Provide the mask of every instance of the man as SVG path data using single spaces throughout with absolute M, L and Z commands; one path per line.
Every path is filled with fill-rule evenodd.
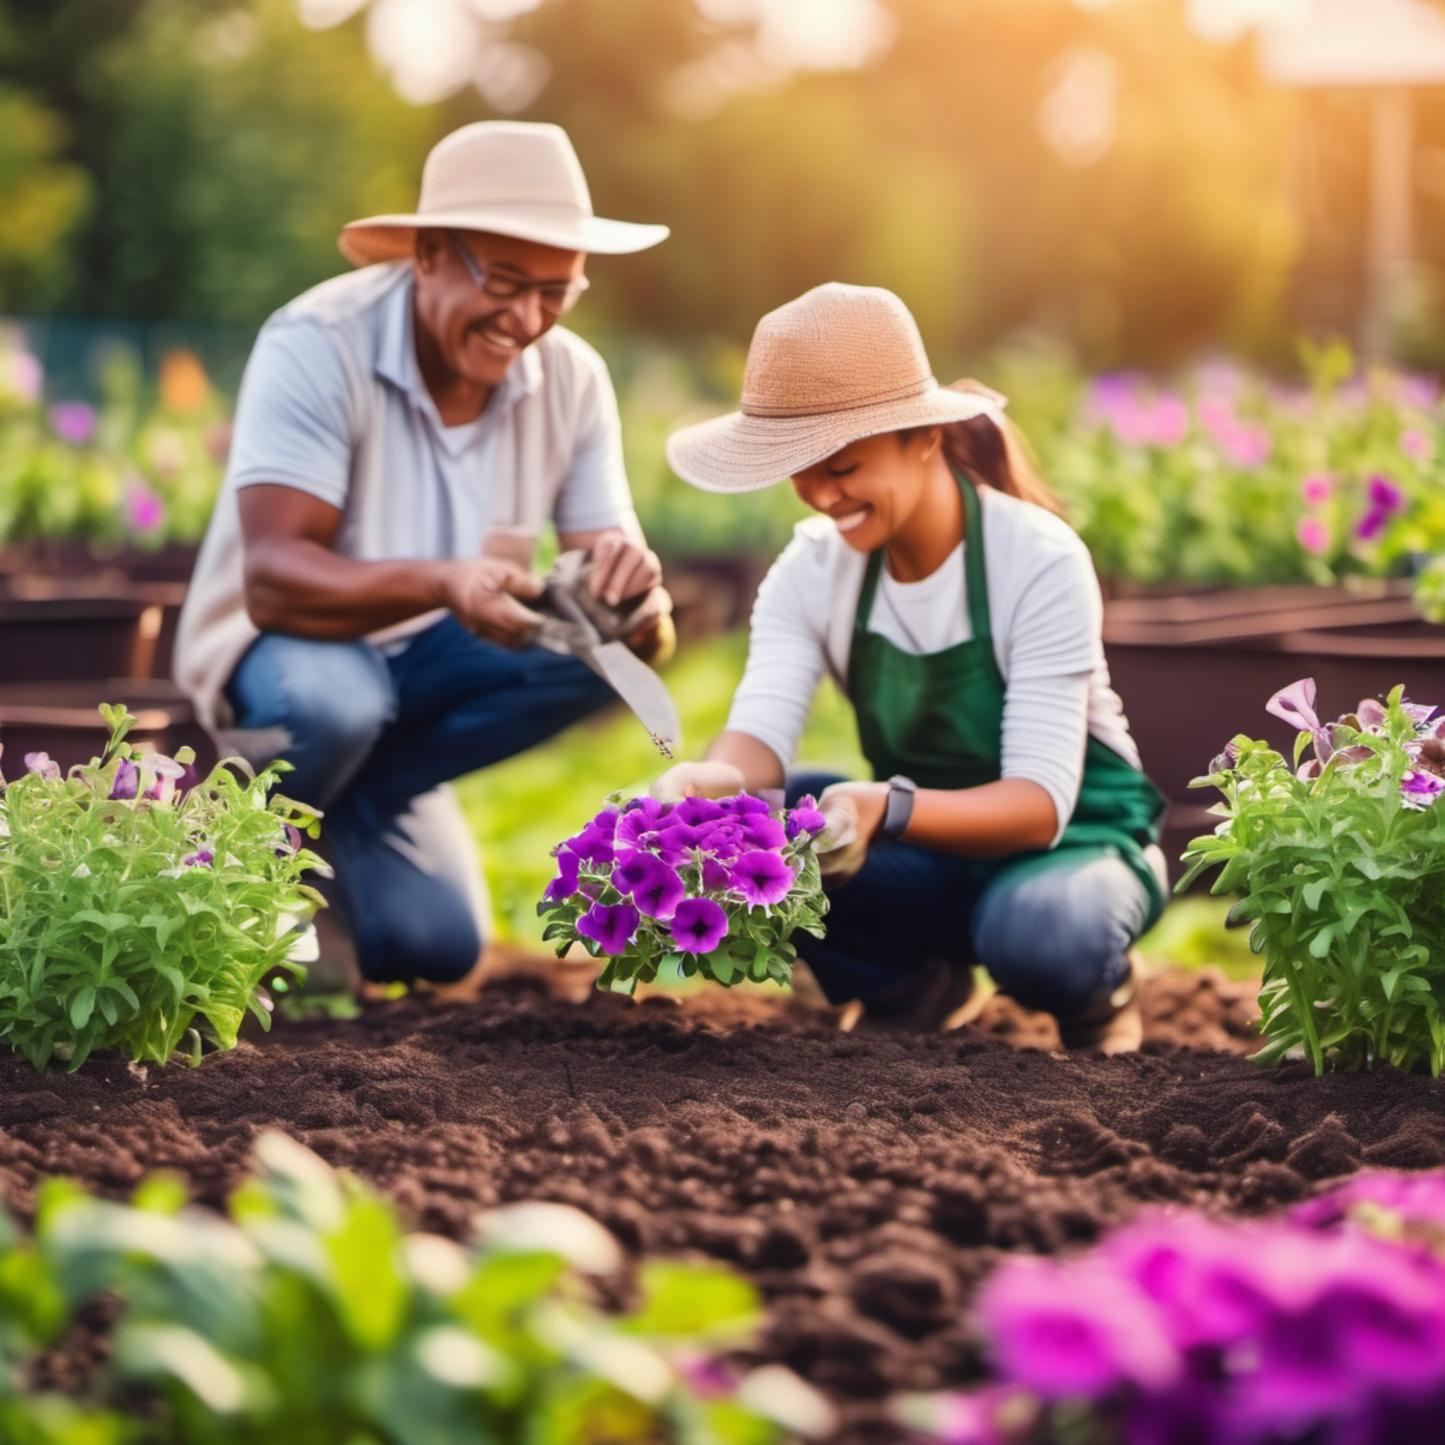
M 668 229 L 595 217 L 570 140 L 557 126 L 487 121 L 452 132 L 427 157 L 417 212 L 368 218 L 343 227 L 339 247 L 361 269 L 315 287 L 271 317 L 260 334 L 240 389 L 229 468 L 180 622 L 176 672 L 223 751 L 261 764 L 279 756 L 293 765 L 282 790 L 326 811 L 322 840 L 336 867 L 336 892 L 366 979 L 453 981 L 475 965 L 484 939 L 486 903 L 467 826 L 446 782 L 534 745 L 609 700 L 611 691 L 579 661 L 528 644 L 542 583 L 528 569 L 540 531 L 554 522 L 562 549 L 590 549 L 592 593 L 612 605 L 641 597 L 628 644 L 653 657 L 672 637 L 658 563 L 639 531 L 623 470 L 615 396 L 601 357 L 557 322 L 584 290 L 586 254 L 634 252 L 662 241 Z

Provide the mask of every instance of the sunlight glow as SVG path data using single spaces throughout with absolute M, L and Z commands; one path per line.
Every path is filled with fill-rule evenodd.
M 779 67 L 822 70 L 854 68 L 869 62 L 890 45 L 894 30 L 893 20 L 876 0 L 697 0 L 698 9 L 707 17 L 721 24 L 760 22 L 758 45 L 765 59 Z

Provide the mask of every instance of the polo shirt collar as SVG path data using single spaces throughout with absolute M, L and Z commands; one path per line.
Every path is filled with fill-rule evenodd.
M 414 279 L 409 272 L 385 299 L 375 369 L 377 373 L 404 393 L 445 432 L 458 430 L 442 426 L 433 401 L 421 375 L 415 351 L 413 305 Z M 493 393 L 477 422 L 484 428 L 508 413 L 519 400 L 537 390 L 543 379 L 543 366 L 536 342 L 519 354 Z

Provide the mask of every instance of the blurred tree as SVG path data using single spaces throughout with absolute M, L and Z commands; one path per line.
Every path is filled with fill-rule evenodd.
M 355 216 L 412 204 L 421 160 L 436 128 L 433 115 L 400 102 L 377 76 L 356 25 L 321 36 L 302 29 L 288 0 L 0 0 L 0 83 L 21 83 L 66 124 L 61 156 L 89 178 L 88 204 L 68 238 L 70 283 L 60 297 L 0 274 L 0 308 L 23 310 L 45 306 L 88 315 L 256 321 L 296 292 L 343 267 L 334 242 L 339 224 Z

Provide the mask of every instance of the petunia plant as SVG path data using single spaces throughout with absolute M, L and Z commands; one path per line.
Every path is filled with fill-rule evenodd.
M 774 809 L 763 799 L 744 794 L 715 800 L 689 796 L 674 804 L 645 797 L 624 801 L 616 795 L 584 828 L 554 849 L 558 870 L 537 910 L 548 921 L 543 938 L 557 942 L 559 954 L 579 941 L 592 956 L 608 958 L 598 986 L 632 992 L 638 982 L 654 981 L 663 962 L 674 960 L 684 978 L 697 975 L 729 986 L 742 980 L 787 982 L 796 951 L 790 937 L 799 928 L 821 938 L 825 903 L 813 844 L 825 821 L 809 797 L 791 809 Z
M 316 811 L 268 791 L 278 775 L 272 768 L 256 775 L 236 760 L 218 765 L 205 780 L 195 780 L 188 748 L 173 758 L 143 752 L 125 741 L 135 719 L 120 706 L 100 709 L 112 732 L 102 756 L 65 774 L 43 752 L 26 755 L 24 773 L 0 785 L 0 1039 L 41 1069 L 54 1060 L 76 1069 L 95 1049 L 118 1049 L 132 1060 L 165 1063 L 187 1043 L 194 1059 L 205 1043 L 232 1048 L 247 1012 L 270 1023 L 261 982 L 272 975 L 301 972 L 300 960 L 314 944 L 308 921 L 321 896 L 301 879 L 306 870 L 327 868 L 302 842 L 302 830 L 317 831 Z
M 1274 695 L 1267 709 L 1300 729 L 1292 765 L 1265 743 L 1238 736 L 1194 785 L 1218 787 L 1226 799 L 1212 810 L 1224 818 L 1214 832 L 1190 842 L 1181 889 L 1206 869 L 1219 867 L 1212 892 L 1240 891 L 1233 918 L 1252 923 L 1251 945 L 1266 958 L 1260 1001 L 1268 1043 L 1259 1056 L 1264 1061 L 1305 1053 L 1317 1070 L 1388 1065 L 1440 1074 L 1445 1066 L 1445 834 L 1445 722 L 1432 707 L 1409 703 L 1398 686 L 1383 703 L 1369 698 L 1339 720 L 1322 724 L 1315 710 L 1316 684 L 1306 678 Z

